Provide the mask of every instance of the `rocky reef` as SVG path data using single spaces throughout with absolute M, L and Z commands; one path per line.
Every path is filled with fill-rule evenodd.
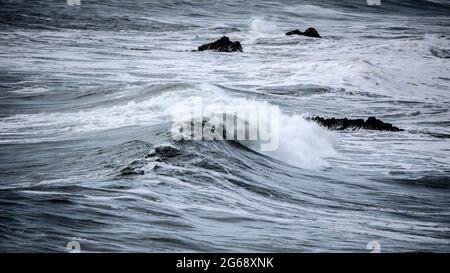
M 335 118 L 326 118 L 318 116 L 308 118 L 308 119 L 317 123 L 326 128 L 336 130 L 355 129 L 362 129 L 384 131 L 393 131 L 391 132 L 403 131 L 403 130 L 389 123 L 384 122 L 372 116 L 366 119 L 367 120 L 361 119 Z

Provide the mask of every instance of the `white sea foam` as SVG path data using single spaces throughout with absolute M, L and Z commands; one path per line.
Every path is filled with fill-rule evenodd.
M 273 21 L 267 20 L 262 18 L 258 18 L 256 17 L 251 19 L 250 27 L 253 32 L 258 33 L 275 34 L 279 34 L 280 30 Z
M 305 120 L 304 118 L 298 115 L 281 115 L 280 138 L 280 146 L 276 151 L 268 152 L 268 154 L 292 165 L 310 169 L 317 169 L 327 167 L 329 167 L 329 163 L 327 159 L 339 156 L 336 150 L 337 141 L 331 132 L 326 131 L 316 124 Z

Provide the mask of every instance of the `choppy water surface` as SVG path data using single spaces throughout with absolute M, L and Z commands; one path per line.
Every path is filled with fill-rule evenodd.
M 67 241 L 79 241 L 83 251 L 358 251 L 366 251 L 368 241 L 379 241 L 382 251 L 450 251 L 450 24 L 450 1 L 383 1 L 381 6 L 368 6 L 365 1 L 174 1 L 81 1 L 81 6 L 68 6 L 65 1 L 2 1 L 0 9 L 0 251 L 66 251 Z M 269 154 L 248 149 L 234 142 L 210 141 L 172 141 L 170 134 L 171 123 L 184 116 L 192 101 L 199 96 L 210 107 L 238 109 L 247 105 L 276 105 L 282 109 L 279 150 Z M 353 131 L 328 131 L 302 118 L 311 115 L 359 118 L 375 116 L 406 130 L 401 132 Z M 191 52 L 200 45 L 224 36 L 242 42 L 244 53 Z M 283 35 L 287 31 L 315 26 L 324 38 L 320 39 Z

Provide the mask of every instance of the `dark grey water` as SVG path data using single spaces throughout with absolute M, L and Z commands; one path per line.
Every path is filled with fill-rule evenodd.
M 366 251 L 368 242 L 377 241 L 383 251 L 450 251 L 450 65 L 447 56 L 450 49 L 450 1 L 382 1 L 382 6 L 368 6 L 366 1 L 168 1 L 82 1 L 80 6 L 70 6 L 64 1 L 27 1 L 1 0 L 0 9 L 0 252 L 66 251 L 68 241 L 78 241 L 83 251 Z M 170 134 L 171 123 L 183 117 L 194 99 L 199 97 L 212 109 L 238 110 L 247 105 L 275 105 L 282 110 L 279 149 L 269 154 L 227 141 L 174 141 Z M 348 131 L 332 132 L 306 121 L 303 116 L 315 115 L 360 118 L 373 115 L 402 128 L 404 132 Z M 191 52 L 199 46 L 223 35 L 242 42 L 244 53 Z M 283 33 L 296 28 L 304 29 L 314 25 L 324 38 L 288 37 Z

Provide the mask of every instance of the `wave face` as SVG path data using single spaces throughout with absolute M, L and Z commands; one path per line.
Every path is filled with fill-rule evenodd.
M 28 1 L 0 0 L 0 97 L 0 251 L 66 251 L 67 242 L 78 241 L 83 251 L 314 251 L 367 251 L 368 242 L 379 241 L 382 251 L 450 251 L 450 77 L 450 25 L 450 3 L 446 1 L 381 1 L 381 6 L 368 6 L 365 0 L 337 1 L 182 1 L 81 1 L 80 5 L 70 6 L 63 1 Z M 253 142 L 221 141 L 176 141 L 170 136 L 173 123 L 185 123 L 193 102 L 202 98 L 212 120 L 217 114 L 237 113 L 246 107 L 275 106 L 280 108 L 279 149 L 267 152 L 257 148 Z M 348 131 L 330 132 L 303 118 L 312 115 L 359 118 L 374 116 L 403 128 L 404 132 Z M 200 45 L 224 36 L 242 42 L 244 53 L 191 52 Z M 317 27 L 323 39 L 285 36 L 285 32 L 298 28 L 303 30 L 311 26 Z

